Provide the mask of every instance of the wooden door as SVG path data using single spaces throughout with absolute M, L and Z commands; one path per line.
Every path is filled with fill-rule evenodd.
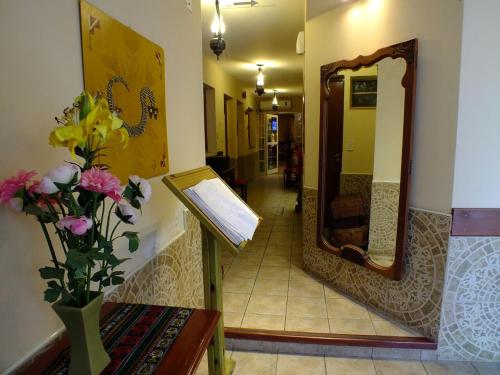
M 329 86 L 330 94 L 322 99 L 326 102 L 324 108 L 327 112 L 323 118 L 325 122 L 323 125 L 323 136 L 327 146 L 324 150 L 328 150 L 327 154 L 323 156 L 326 163 L 326 185 L 325 194 L 326 202 L 331 202 L 333 198 L 339 195 L 340 191 L 340 178 L 342 169 L 343 134 L 344 112 L 344 76 L 338 76 L 331 80 Z M 325 222 L 330 223 L 332 219 L 330 210 L 325 211 Z

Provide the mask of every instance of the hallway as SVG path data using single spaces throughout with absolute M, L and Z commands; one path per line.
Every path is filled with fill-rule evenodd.
M 224 323 L 226 327 L 318 333 L 394 336 L 420 336 L 383 317 L 351 299 L 339 293 L 304 271 L 302 260 L 302 216 L 294 212 L 297 193 L 294 189 L 283 190 L 283 175 L 279 174 L 257 177 L 249 186 L 248 202 L 253 209 L 264 218 L 253 239 L 240 255 L 235 257 L 228 251 L 223 251 L 224 281 Z

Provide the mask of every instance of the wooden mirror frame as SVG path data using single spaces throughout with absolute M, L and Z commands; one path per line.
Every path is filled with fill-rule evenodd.
M 407 246 L 409 195 L 411 183 L 412 147 L 413 120 L 416 83 L 416 71 L 418 42 L 416 38 L 408 41 L 380 49 L 370 56 L 360 56 L 351 61 L 344 60 L 321 66 L 320 125 L 320 146 L 318 195 L 317 242 L 318 247 L 326 251 L 334 254 L 395 280 L 400 280 L 404 277 L 405 255 Z M 338 248 L 332 245 L 324 235 L 326 212 L 334 194 L 331 185 L 331 172 L 334 159 L 327 157 L 328 148 L 333 125 L 329 125 L 328 116 L 328 99 L 330 95 L 330 83 L 338 79 L 338 71 L 345 69 L 357 70 L 361 68 L 370 66 L 387 57 L 395 59 L 401 57 L 406 61 L 406 70 L 402 80 L 402 85 L 405 89 L 404 108 L 403 140 L 401 164 L 401 175 L 395 259 L 392 265 L 388 267 L 381 266 L 372 261 L 364 250 L 354 245 L 345 245 Z

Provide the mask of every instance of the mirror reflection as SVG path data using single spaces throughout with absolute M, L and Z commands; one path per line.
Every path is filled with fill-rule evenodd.
M 329 87 L 333 105 L 329 106 L 329 120 L 336 124 L 329 135 L 330 145 L 327 157 L 333 159 L 330 186 L 335 190 L 325 216 L 324 234 L 332 246 L 339 248 L 347 246 L 362 249 L 369 257 L 371 261 L 381 266 L 388 267 L 392 265 L 395 258 L 400 190 L 401 162 L 403 145 L 404 111 L 405 90 L 401 82 L 406 70 L 406 61 L 402 58 L 395 59 L 387 57 L 372 65 L 355 70 L 347 69 L 339 70 L 336 77 L 330 81 Z

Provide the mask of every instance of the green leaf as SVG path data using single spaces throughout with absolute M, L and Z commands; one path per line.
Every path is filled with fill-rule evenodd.
M 107 270 L 99 270 L 101 271 L 97 271 L 92 277 L 91 280 L 95 282 L 96 282 L 100 281 L 103 277 L 107 277 Z
M 108 256 L 107 254 L 100 253 L 96 251 L 92 251 L 87 254 L 88 259 L 89 258 L 95 260 L 105 260 L 109 257 Z
M 113 276 L 112 278 L 111 276 L 111 281 L 112 285 L 117 285 L 121 284 L 126 280 L 123 277 L 119 276 Z
M 125 236 L 129 241 L 129 250 L 130 252 L 134 252 L 138 249 L 139 245 L 139 241 L 138 232 L 133 232 L 125 231 L 127 232 L 123 232 L 123 236 Z
M 88 96 L 84 93 L 78 98 L 80 107 L 79 114 L 79 118 L 80 122 L 82 120 L 89 114 L 90 110 L 90 102 Z
M 61 268 L 48 267 L 44 267 L 39 269 L 40 274 L 43 280 L 44 279 L 56 279 L 61 280 L 64 276 L 65 270 Z
M 70 249 L 67 254 L 67 262 L 68 262 L 70 266 L 76 270 L 80 270 L 87 267 L 88 264 L 90 263 L 85 254 L 75 249 Z
M 60 290 L 61 288 L 58 283 L 54 280 L 50 281 L 48 283 L 49 288 L 55 289 L 59 289 Z
M 58 289 L 48 288 L 50 289 L 45 290 L 44 295 L 44 300 L 52 303 L 53 302 L 57 301 L 61 293 L 62 292 Z

